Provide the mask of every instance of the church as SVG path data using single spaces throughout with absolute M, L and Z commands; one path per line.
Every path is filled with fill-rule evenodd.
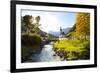
M 66 38 L 65 34 L 61 27 L 60 26 L 60 31 L 59 40 L 65 40 Z

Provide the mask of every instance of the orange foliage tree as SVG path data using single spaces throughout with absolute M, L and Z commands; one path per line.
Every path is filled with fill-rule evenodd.
M 86 39 L 87 38 L 85 37 L 90 35 L 90 14 L 88 13 L 83 13 L 79 12 L 78 14 L 77 12 L 76 21 L 76 31 L 75 29 L 77 37 L 82 39 Z

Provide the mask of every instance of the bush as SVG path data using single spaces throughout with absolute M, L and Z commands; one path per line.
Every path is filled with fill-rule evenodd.
M 42 39 L 41 38 L 38 34 L 33 34 L 35 35 L 22 35 L 21 40 L 22 45 L 30 46 L 34 45 L 38 45 L 42 43 Z
M 22 46 L 21 49 L 21 53 L 22 57 L 29 57 L 30 55 L 31 54 L 32 54 L 34 50 L 33 47 Z
M 31 35 L 27 34 L 25 34 L 21 36 L 21 53 L 22 59 L 21 57 L 22 61 L 21 59 L 22 62 L 27 61 L 32 54 L 39 53 L 41 50 L 43 46 L 43 42 L 41 38 L 38 34 L 29 34 Z

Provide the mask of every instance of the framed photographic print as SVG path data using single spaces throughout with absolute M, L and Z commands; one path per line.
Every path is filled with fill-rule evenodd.
M 21 1 L 11 1 L 11 72 L 16 72 L 33 71 L 52 70 L 64 69 L 85 68 L 96 67 L 97 65 L 97 7 L 92 5 L 85 5 L 71 4 L 53 3 L 41 2 Z

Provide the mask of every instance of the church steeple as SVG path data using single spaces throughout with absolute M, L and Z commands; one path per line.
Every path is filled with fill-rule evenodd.
M 63 31 L 61 25 L 60 27 L 60 37 L 63 37 L 61 38 L 65 37 L 65 33 Z
M 62 27 L 60 25 L 60 34 L 59 39 L 61 40 L 65 39 L 65 33 L 63 31 Z
M 60 26 L 60 34 L 62 34 L 62 28 Z

